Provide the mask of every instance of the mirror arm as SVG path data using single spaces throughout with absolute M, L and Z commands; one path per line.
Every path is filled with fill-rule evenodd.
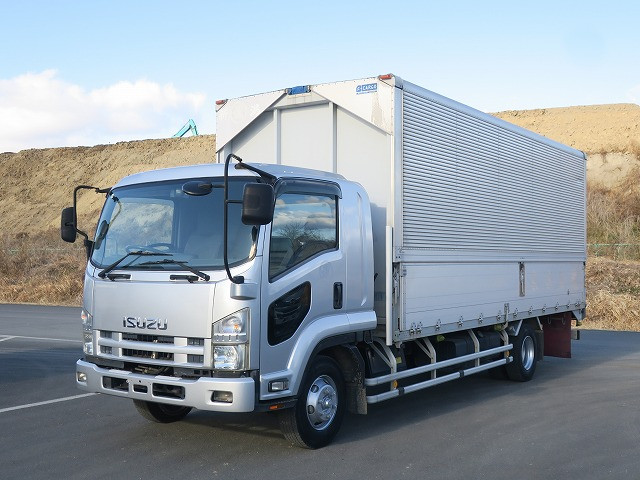
M 240 276 L 233 277 L 231 274 L 228 261 L 228 203 L 242 203 L 242 201 L 234 200 L 229 200 L 228 195 L 228 170 L 229 164 L 232 158 L 236 159 L 238 162 L 242 162 L 241 158 L 233 154 L 229 154 L 225 160 L 224 177 L 224 200 L 223 223 L 223 257 L 225 269 L 228 277 L 233 284 L 244 284 L 244 277 Z
M 235 166 L 236 169 L 246 169 L 253 172 L 258 174 L 262 178 L 272 185 L 274 185 L 278 179 L 277 177 L 266 172 L 251 165 L 240 163 Z M 242 162 L 242 159 L 234 155 L 234 158 L 238 159 L 239 162 Z
M 89 238 L 87 233 L 77 228 L 77 197 L 78 191 L 84 189 L 93 190 L 97 193 L 103 193 L 107 195 L 111 190 L 111 188 L 102 188 L 86 185 L 80 185 L 74 188 L 73 197 L 73 209 L 74 214 L 73 225 L 75 229 L 78 234 L 84 237 L 84 245 L 86 249 L 87 253 L 87 258 L 89 258 L 93 244 L 93 243 Z

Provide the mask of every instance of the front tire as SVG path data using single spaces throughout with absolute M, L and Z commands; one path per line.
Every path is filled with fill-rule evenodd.
M 299 397 L 294 407 L 280 412 L 279 418 L 281 429 L 286 439 L 295 445 L 305 448 L 315 449 L 325 446 L 331 442 L 337 433 L 341 425 L 346 407 L 346 396 L 343 376 L 336 362 L 331 358 L 324 356 L 316 356 L 306 373 L 299 391 Z
M 510 380 L 524 382 L 531 380 L 534 375 L 538 358 L 538 352 L 536 336 L 533 328 L 528 324 L 523 323 L 517 336 L 512 337 L 513 349 L 512 353 L 513 361 L 506 365 L 506 373 Z
M 145 418 L 150 421 L 158 423 L 170 423 L 182 420 L 193 409 L 190 407 L 186 407 L 139 400 L 133 400 L 135 406 L 139 413 Z

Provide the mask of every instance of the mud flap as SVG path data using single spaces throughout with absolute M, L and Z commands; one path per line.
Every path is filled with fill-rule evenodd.
M 544 355 L 548 356 L 564 358 L 571 358 L 571 323 L 572 317 L 570 312 L 566 312 L 562 314 L 551 315 L 542 320 L 544 335 Z
M 545 345 L 544 338 L 544 331 L 537 328 L 537 325 L 536 328 L 535 332 L 537 348 L 536 355 L 537 360 L 540 361 L 544 360 L 544 343 Z

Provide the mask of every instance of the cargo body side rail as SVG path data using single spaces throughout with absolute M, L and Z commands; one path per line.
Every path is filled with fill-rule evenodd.
M 367 404 L 373 404 L 440 384 L 511 363 L 514 359 L 507 353 L 514 348 L 510 342 L 509 344 L 429 364 L 372 378 L 366 378 L 364 382 L 365 387 L 373 387 L 391 382 L 391 390 L 382 393 L 366 396 Z M 474 361 L 475 366 L 467 368 L 439 377 L 432 374 L 437 370 L 461 364 Z M 398 380 L 412 377 L 431 372 L 433 378 L 403 387 L 396 384 Z M 507 352 L 505 357 L 480 365 L 477 361 L 484 358 Z

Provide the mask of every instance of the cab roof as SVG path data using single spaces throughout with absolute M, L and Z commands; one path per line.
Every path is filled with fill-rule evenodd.
M 182 179 L 197 178 L 222 177 L 224 173 L 224 165 L 211 163 L 189 166 L 177 167 L 153 170 L 130 175 L 120 180 L 113 188 L 137 184 Z M 310 169 L 272 164 L 261 164 L 251 163 L 251 165 L 277 178 L 301 178 L 336 181 L 345 180 L 342 175 Z M 234 168 L 239 164 L 235 163 L 229 167 L 229 176 L 235 177 L 258 176 L 257 174 L 246 169 Z

